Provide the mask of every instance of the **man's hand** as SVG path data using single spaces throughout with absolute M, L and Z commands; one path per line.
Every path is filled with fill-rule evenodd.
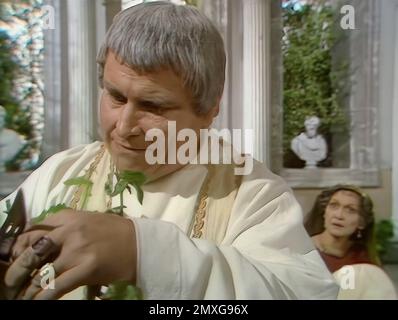
M 54 289 L 44 290 L 40 284 L 41 277 L 40 272 L 35 275 L 26 289 L 22 294 L 23 299 L 56 299 L 73 290 L 83 285 L 105 285 L 118 280 L 130 281 L 133 285 L 136 280 L 136 266 L 137 254 L 135 230 L 133 222 L 127 219 L 116 215 L 99 213 L 81 212 L 67 209 L 45 219 L 34 231 L 29 231 L 19 236 L 13 250 L 17 257 L 8 270 L 5 276 L 5 284 L 11 288 L 19 288 L 33 272 L 42 266 L 46 262 L 51 262 L 55 276 Z M 51 261 L 51 257 L 55 257 L 55 261 Z

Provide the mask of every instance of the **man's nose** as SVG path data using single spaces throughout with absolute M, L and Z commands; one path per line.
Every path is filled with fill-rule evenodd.
M 136 114 L 134 106 L 130 104 L 125 104 L 122 108 L 120 112 L 118 121 L 116 127 L 118 135 L 123 138 L 127 138 L 131 136 L 138 135 L 139 135 L 141 131 L 139 127 L 138 127 Z

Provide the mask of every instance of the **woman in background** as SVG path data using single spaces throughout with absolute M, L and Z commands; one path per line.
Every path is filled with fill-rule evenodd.
M 312 238 L 325 263 L 340 284 L 340 291 L 339 298 L 344 299 L 397 299 L 393 283 L 381 268 L 380 260 L 376 252 L 375 233 L 375 222 L 372 201 L 369 196 L 357 187 L 352 185 L 338 185 L 321 192 L 318 196 L 309 214 L 305 224 L 306 230 Z

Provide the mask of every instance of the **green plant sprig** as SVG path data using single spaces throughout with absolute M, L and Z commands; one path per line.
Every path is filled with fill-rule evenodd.
M 137 197 L 140 204 L 143 204 L 143 191 L 141 187 L 145 182 L 146 178 L 144 174 L 140 172 L 122 171 L 115 174 L 117 181 L 114 187 L 112 189 L 113 181 L 113 175 L 111 172 L 108 176 L 108 180 L 105 186 L 105 193 L 111 197 L 119 195 L 120 199 L 120 206 L 111 209 L 110 213 L 117 214 L 123 216 L 125 208 L 123 194 L 126 189 L 131 195 L 131 186 L 136 189 Z M 102 299 L 115 300 L 142 300 L 143 298 L 141 290 L 127 281 L 118 281 L 110 284 L 105 295 L 101 296 Z
M 131 186 L 135 188 L 136 190 L 138 200 L 142 205 L 143 201 L 143 191 L 141 187 L 145 182 L 146 178 L 144 174 L 140 172 L 124 171 L 115 173 L 117 181 L 113 188 L 113 173 L 108 174 L 108 180 L 105 185 L 105 193 L 111 197 L 120 196 L 120 206 L 111 209 L 110 213 L 117 214 L 122 216 L 126 207 L 123 202 L 123 194 L 126 189 L 131 195 Z M 127 281 L 117 281 L 110 284 L 106 293 L 100 298 L 111 300 L 142 300 L 143 298 L 141 290 Z M 67 186 L 84 186 L 85 188 L 82 197 L 82 204 L 81 208 L 86 208 L 92 190 L 93 184 L 91 181 L 84 176 L 80 176 L 80 177 L 69 179 L 63 183 Z M 36 224 L 42 221 L 50 215 L 58 212 L 63 209 L 67 209 L 66 204 L 62 203 L 50 207 L 49 209 L 45 210 L 38 216 L 31 221 Z M 6 210 L 8 211 L 10 206 L 8 202 Z
M 143 202 L 143 191 L 141 187 L 145 182 L 146 178 L 144 174 L 140 172 L 127 171 L 123 171 L 115 174 L 117 181 L 113 189 L 112 187 L 113 183 L 113 175 L 110 173 L 108 176 L 108 180 L 105 186 L 105 190 L 108 196 L 113 197 L 119 195 L 120 199 L 120 206 L 111 209 L 111 212 L 116 214 L 123 215 L 125 207 L 124 202 L 123 194 L 126 189 L 131 195 L 131 186 L 135 188 L 137 194 L 137 198 L 140 204 L 144 203 Z
M 93 185 L 92 181 L 91 181 L 84 176 L 80 176 L 80 177 L 70 179 L 65 181 L 64 184 L 68 186 L 84 186 L 85 188 L 83 193 L 82 196 L 83 197 L 82 208 L 86 208 L 88 201 L 88 200 L 91 195 L 91 193 Z
M 62 203 L 61 204 L 57 204 L 52 206 L 48 209 L 47 210 L 43 210 L 40 215 L 32 219 L 31 221 L 33 224 L 37 224 L 41 222 L 49 216 L 53 214 L 55 214 L 64 209 L 68 209 L 69 208 L 66 204 Z

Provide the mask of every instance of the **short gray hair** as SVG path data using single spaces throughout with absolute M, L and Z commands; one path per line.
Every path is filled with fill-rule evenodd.
M 217 29 L 207 17 L 194 7 L 174 4 L 169 2 L 157 1 L 144 3 L 131 7 L 121 12 L 116 15 L 97 56 L 97 62 L 99 66 L 99 81 L 102 88 L 103 84 L 103 76 L 106 59 L 109 50 L 113 51 L 120 62 L 139 72 L 149 73 L 158 71 L 165 67 L 170 69 L 183 80 L 184 87 L 189 90 L 193 98 L 195 113 L 204 114 L 217 104 L 222 95 L 224 86 L 226 59 L 223 40 Z

